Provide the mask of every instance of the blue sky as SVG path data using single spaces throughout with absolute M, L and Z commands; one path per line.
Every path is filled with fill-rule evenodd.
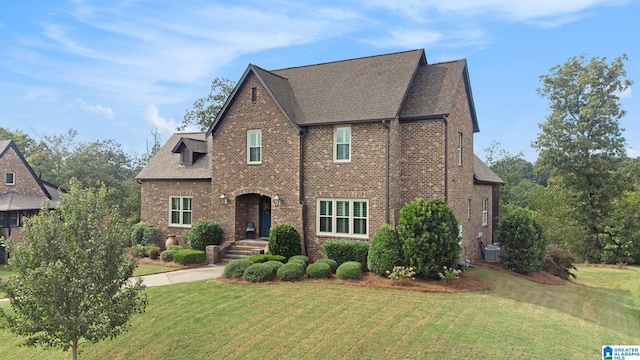
M 75 128 L 80 141 L 115 139 L 129 152 L 144 153 L 153 127 L 157 125 L 162 141 L 166 140 L 196 99 L 207 95 L 213 78 L 224 77 L 237 81 L 250 62 L 268 70 L 421 48 L 425 49 L 429 63 L 467 58 L 480 131 L 475 137 L 474 151 L 484 159 L 484 148 L 495 140 L 513 154 L 522 151 L 531 162 L 538 156 L 530 145 L 539 132 L 538 125 L 548 113 L 548 102 L 536 94 L 540 75 L 547 74 L 550 68 L 582 53 L 612 59 L 625 53 L 630 57 L 626 67 L 628 78 L 640 82 L 640 3 L 623 0 L 410 0 L 318 1 L 305 4 L 299 1 L 146 1 L 142 0 L 86 1 L 23 0 L 3 2 L 0 13 L 0 126 L 24 131 L 32 136 L 59 134 Z M 621 95 L 622 106 L 629 112 L 622 122 L 630 156 L 640 156 L 640 105 L 635 85 Z

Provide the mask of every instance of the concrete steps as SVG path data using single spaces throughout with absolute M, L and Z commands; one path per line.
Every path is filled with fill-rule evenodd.
M 225 254 L 220 263 L 225 264 L 232 260 L 242 258 L 256 254 L 266 253 L 268 249 L 268 241 L 264 240 L 240 240 L 236 241 L 228 247 Z

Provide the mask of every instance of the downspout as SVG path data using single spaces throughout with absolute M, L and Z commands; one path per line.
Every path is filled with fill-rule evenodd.
M 300 128 L 299 133 L 299 144 L 300 148 L 299 151 L 299 203 L 302 208 L 302 236 L 304 251 L 305 256 L 308 256 L 307 233 L 306 218 L 307 220 L 307 208 L 304 199 L 304 168 L 303 164 L 304 158 L 304 137 L 308 132 L 308 128 Z
M 390 225 L 390 125 L 386 121 L 388 120 L 382 120 L 382 124 L 386 129 L 386 185 L 386 205 L 385 209 L 386 223 Z
M 448 204 L 448 179 L 449 165 L 448 167 L 449 160 L 448 155 L 449 157 L 448 128 L 448 115 L 443 115 L 443 119 L 445 127 L 445 162 L 444 185 L 444 199 Z

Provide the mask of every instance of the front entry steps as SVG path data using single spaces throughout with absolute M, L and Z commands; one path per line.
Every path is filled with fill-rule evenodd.
M 221 264 L 225 264 L 232 260 L 242 258 L 256 254 L 266 253 L 268 249 L 268 240 L 262 240 L 258 239 L 256 240 L 238 240 L 232 243 L 226 250 L 225 254 L 220 262 Z

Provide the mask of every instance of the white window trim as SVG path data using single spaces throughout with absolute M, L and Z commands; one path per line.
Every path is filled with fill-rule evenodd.
M 346 163 L 351 161 L 352 145 L 352 138 L 351 125 L 334 125 L 333 146 L 333 158 L 334 162 Z M 338 130 L 343 128 L 349 128 L 349 137 L 348 142 L 344 142 L 339 144 L 349 144 L 349 150 L 348 159 L 337 159 L 338 153 L 338 144 L 337 140 Z
M 5 184 L 8 185 L 15 185 L 15 172 L 6 172 L 5 175 Z M 12 182 L 7 182 L 7 176 L 8 174 L 12 174 Z
M 486 198 L 482 199 L 482 224 L 483 226 L 487 226 L 488 224 L 488 200 L 489 199 Z
M 169 196 L 169 206 L 168 223 L 169 227 L 181 227 L 188 228 L 192 227 L 193 221 L 193 198 L 189 196 Z M 179 199 L 180 209 L 178 210 L 179 214 L 180 223 L 172 223 L 172 212 L 174 211 L 172 208 L 172 199 Z M 181 221 L 183 221 L 183 215 L 186 211 L 191 213 L 191 224 L 185 224 Z M 185 211 L 183 208 L 183 199 L 191 199 L 191 210 Z
M 262 162 L 263 155 L 262 142 L 262 134 L 261 129 L 255 129 L 253 130 L 247 130 L 247 164 L 261 164 Z M 251 161 L 250 156 L 251 156 L 250 151 L 252 147 L 253 146 L 250 146 L 251 135 L 254 134 L 259 134 L 259 145 L 252 148 L 256 147 L 260 149 L 260 159 L 257 161 Z
M 334 236 L 344 238 L 368 239 L 369 237 L 370 214 L 369 209 L 369 201 L 366 199 L 352 199 L 330 198 L 318 198 L 316 204 L 316 234 L 320 236 Z M 336 232 L 337 226 L 336 222 L 337 216 L 337 202 L 341 201 L 349 202 L 349 233 L 340 233 Z M 367 216 L 363 218 L 366 219 L 366 234 L 353 234 L 354 227 L 353 225 L 355 217 L 354 216 L 354 202 L 365 202 Z M 332 222 L 332 232 L 320 232 L 320 201 L 328 201 L 332 202 L 332 212 L 331 216 Z
M 463 134 L 459 132 L 458 134 L 457 145 L 457 155 L 458 157 L 457 162 L 458 160 L 458 165 L 462 165 L 462 149 L 463 143 L 462 145 L 463 139 Z

